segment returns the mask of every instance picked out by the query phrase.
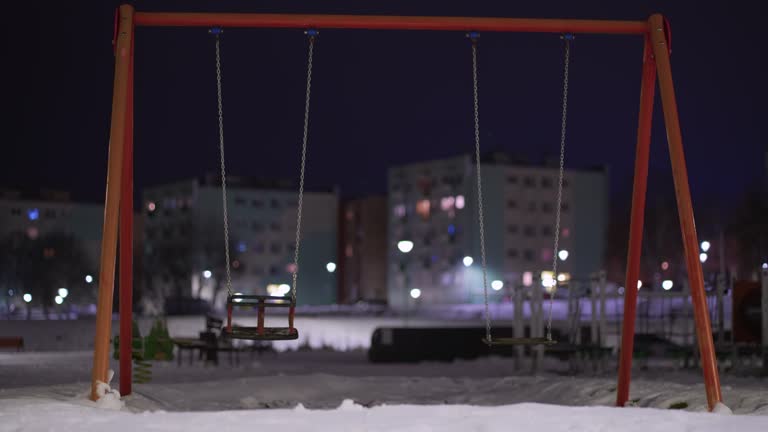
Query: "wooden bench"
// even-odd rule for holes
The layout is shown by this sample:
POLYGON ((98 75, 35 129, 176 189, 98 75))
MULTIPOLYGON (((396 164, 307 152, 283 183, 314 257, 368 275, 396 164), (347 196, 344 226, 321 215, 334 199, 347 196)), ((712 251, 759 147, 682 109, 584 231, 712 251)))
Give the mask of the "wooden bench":
POLYGON ((15 349, 18 351, 22 351, 24 347, 24 342, 22 337, 0 337, 0 348, 8 348, 15 349))

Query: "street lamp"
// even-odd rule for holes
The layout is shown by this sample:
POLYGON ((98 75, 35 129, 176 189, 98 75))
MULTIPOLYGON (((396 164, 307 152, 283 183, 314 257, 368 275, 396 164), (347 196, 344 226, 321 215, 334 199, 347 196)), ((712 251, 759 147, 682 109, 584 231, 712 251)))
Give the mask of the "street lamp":
POLYGON ((85 276, 85 282, 89 284, 93 282, 93 276, 89 274, 85 276))
POLYGON ((472 257, 470 256, 465 256, 463 259, 463 265, 466 267, 470 267, 473 263, 474 261, 472 257))
POLYGON ((335 272, 336 268, 337 267, 335 263, 331 262, 330 262, 326 264, 326 268, 329 273, 331 273, 335 272))
POLYGON ((710 242, 705 240, 706 241, 702 241, 700 246, 702 251, 707 253, 711 246, 710 242))
POLYGON ((23 295, 23 299, 26 303, 30 303, 32 300, 32 295, 28 293, 26 293, 23 295))
POLYGON ((673 288, 673 281, 671 280, 664 280, 662 283, 662 288, 667 291, 673 288))
POLYGON ((66 288, 59 288, 58 291, 58 296, 60 296, 62 298, 66 298, 68 295, 68 289, 66 288))
POLYGON ((701 254, 700 252, 699 258, 701 262, 702 263, 706 262, 708 258, 708 257, 707 253, 702 252, 701 254))
POLYGON ((494 280, 493 282, 492 280, 491 286, 494 291, 498 291, 502 289, 504 284, 503 283, 501 280, 494 280))
POLYGON ((402 240, 398 242, 397 246, 400 251, 401 252, 406 254, 410 252, 413 248, 415 244, 411 241, 407 240, 402 240))
POLYGON ((569 252, 566 250, 561 250, 558 252, 558 256, 561 261, 566 261, 569 255, 569 252))
POLYGON ((414 299, 418 299, 421 295, 421 290, 417 288, 414 288, 410 290, 410 296, 414 299))
POLYGON ((204 270, 202 274, 205 279, 210 279, 212 276, 212 272, 209 270, 204 270))

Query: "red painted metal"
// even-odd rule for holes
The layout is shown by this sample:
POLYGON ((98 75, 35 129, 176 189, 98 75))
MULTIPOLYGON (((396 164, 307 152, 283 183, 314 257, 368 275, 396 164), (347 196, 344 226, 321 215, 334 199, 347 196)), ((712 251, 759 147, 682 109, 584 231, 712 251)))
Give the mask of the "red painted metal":
POLYGON ((258 309, 257 330, 258 334, 262 336, 265 334, 264 326, 265 316, 265 307, 264 300, 260 298, 258 305, 258 309))
POLYGON ((109 366, 109 357, 114 291, 115 266, 117 258, 117 249, 119 213, 123 165, 124 144, 126 140, 126 116, 128 89, 128 79, 130 68, 134 29, 133 22, 134 8, 129 5, 120 6, 119 27, 115 59, 115 74, 113 86, 113 99, 110 130, 104 218, 99 268, 97 308, 95 326, 94 349, 90 399, 95 401, 99 398, 98 391, 98 382, 107 382, 109 366))
POLYGON ((121 396, 129 395, 132 391, 132 319, 133 257, 133 131, 133 110, 134 58, 133 54, 134 42, 132 39, 128 75, 125 120, 126 126, 123 158, 123 180, 121 184, 120 214, 119 225, 119 258, 120 262, 119 275, 119 288, 120 346, 119 357, 120 383, 119 387, 121 396))
POLYGON ((400 30, 484 31, 493 32, 530 32, 575 33, 630 34, 643 34, 647 32, 647 21, 628 21, 549 19, 503 18, 477 17, 432 17, 408 16, 339 15, 265 14, 215 13, 183 13, 137 12, 135 16, 136 26, 179 26, 273 28, 357 29, 400 30))
POLYGON ((709 409, 712 410, 722 398, 710 322, 703 281, 698 242, 683 146, 668 49, 665 37, 665 22, 663 16, 657 14, 650 17, 652 44, 656 60, 659 85, 668 141, 674 183, 688 275, 694 312, 694 316, 709 409))
POLYGON ((646 36, 643 58, 642 78, 640 100, 640 107, 637 138, 630 230, 625 287, 625 298, 619 364, 617 395, 616 406, 624 406, 628 399, 631 374, 631 370, 635 329, 637 296, 643 232, 651 133, 656 77, 656 66, 650 39, 646 36))
POLYGON ((295 305, 292 304, 289 309, 289 318, 288 316, 289 323, 289 328, 290 332, 293 332, 294 328, 295 307, 295 305))
POLYGON ((227 308, 227 332, 230 333, 232 332, 232 318, 233 308, 232 304, 228 303, 227 308))

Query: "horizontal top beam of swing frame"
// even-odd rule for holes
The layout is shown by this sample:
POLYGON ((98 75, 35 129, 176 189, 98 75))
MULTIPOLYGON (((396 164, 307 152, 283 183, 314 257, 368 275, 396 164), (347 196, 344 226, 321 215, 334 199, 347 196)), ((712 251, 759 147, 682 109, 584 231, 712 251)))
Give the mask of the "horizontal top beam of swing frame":
POLYGON ((463 31, 568 33, 619 34, 643 34, 648 32, 649 26, 647 21, 619 21, 597 20, 552 19, 497 18, 485 17, 454 17, 343 15, 268 14, 228 13, 186 13, 136 12, 134 18, 135 26, 194 27, 287 28, 312 29, 349 29, 463 31))

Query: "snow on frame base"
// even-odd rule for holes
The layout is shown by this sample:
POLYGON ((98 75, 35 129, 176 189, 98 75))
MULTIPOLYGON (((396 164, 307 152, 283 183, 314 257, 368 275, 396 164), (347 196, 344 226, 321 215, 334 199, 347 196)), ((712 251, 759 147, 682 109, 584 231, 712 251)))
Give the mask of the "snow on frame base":
POLYGON ((620 430, 629 432, 668 431, 684 431, 711 432, 736 429, 740 432, 765 431, 768 426, 768 416, 726 416, 681 411, 644 408, 569 407, 528 403, 495 407, 483 407, 464 405, 388 405, 371 408, 365 408, 346 399, 336 410, 309 410, 301 406, 291 409, 193 412, 144 412, 136 414, 123 411, 99 410, 78 403, 29 398, 25 399, 0 399, 0 431, 25 430, 102 432, 106 424, 111 432, 123 432, 139 430, 170 431, 208 431, 213 430, 242 431, 264 430, 305 431, 375 431, 379 432, 408 431, 430 432, 507 431, 513 426, 515 431, 554 432, 580 430, 620 430))

